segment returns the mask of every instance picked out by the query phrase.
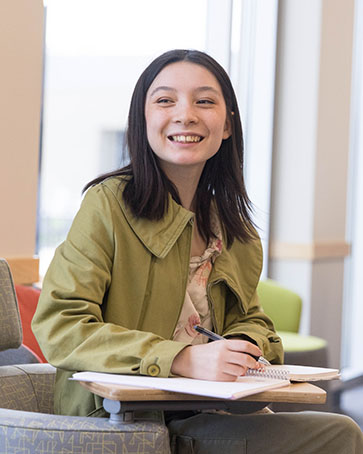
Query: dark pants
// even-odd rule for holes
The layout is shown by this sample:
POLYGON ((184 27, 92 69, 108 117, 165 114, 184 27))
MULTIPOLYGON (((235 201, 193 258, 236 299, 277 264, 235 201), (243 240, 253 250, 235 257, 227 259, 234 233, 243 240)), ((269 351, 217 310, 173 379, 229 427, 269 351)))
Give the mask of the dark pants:
POLYGON ((172 454, 295 454, 363 454, 363 435, 359 427, 351 418, 337 414, 313 412, 294 413, 257 414, 243 415, 228 415, 201 413, 184 419, 174 419, 168 422, 172 454))

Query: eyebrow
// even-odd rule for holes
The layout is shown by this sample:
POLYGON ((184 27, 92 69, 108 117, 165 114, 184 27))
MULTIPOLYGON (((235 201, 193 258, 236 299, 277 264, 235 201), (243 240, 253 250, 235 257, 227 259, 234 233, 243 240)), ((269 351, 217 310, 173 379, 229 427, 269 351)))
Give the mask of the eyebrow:
MULTIPOLYGON (((196 92, 203 92, 210 91, 214 93, 216 95, 220 96, 220 92, 218 90, 211 86, 202 86, 195 89, 196 92)), ((150 96, 152 96, 159 91, 166 91, 175 92, 177 91, 175 88, 167 86, 158 86, 160 87, 156 87, 151 93, 150 96)))

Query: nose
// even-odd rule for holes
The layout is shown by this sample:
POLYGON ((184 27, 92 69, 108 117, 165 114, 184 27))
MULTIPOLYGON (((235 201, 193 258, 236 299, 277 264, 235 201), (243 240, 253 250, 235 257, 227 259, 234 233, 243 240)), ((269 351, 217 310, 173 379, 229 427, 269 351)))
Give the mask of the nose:
POLYGON ((198 122, 198 117, 194 107, 192 103, 188 102, 180 102, 176 107, 175 113, 174 116, 174 122, 178 124, 188 125, 190 124, 194 124, 198 122))

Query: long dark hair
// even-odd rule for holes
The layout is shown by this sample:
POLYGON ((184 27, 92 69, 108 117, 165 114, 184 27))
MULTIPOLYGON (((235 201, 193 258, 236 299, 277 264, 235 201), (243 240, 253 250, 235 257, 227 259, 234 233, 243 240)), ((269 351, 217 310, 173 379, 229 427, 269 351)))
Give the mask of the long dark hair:
POLYGON ((129 176, 123 192, 123 198, 135 216, 155 220, 161 219, 168 207, 168 193, 180 204, 177 189, 167 177, 161 168, 158 161, 147 140, 146 123, 144 112, 147 91, 154 80, 164 67, 172 63, 186 61, 203 66, 215 76, 221 87, 227 110, 227 120, 231 126, 231 136, 223 141, 217 153, 206 162, 196 192, 196 215, 198 228, 203 238, 208 242, 214 234, 211 228, 210 215, 211 203, 214 198, 217 207, 219 219, 229 247, 235 238, 246 243, 257 236, 251 216, 252 208, 245 187, 243 173, 244 156, 242 127, 236 97, 230 80, 224 69, 210 56, 202 52, 194 50, 171 50, 156 58, 142 73, 134 89, 129 110, 127 134, 127 146, 130 162, 127 166, 112 172, 102 175, 85 185, 84 191, 93 185, 103 181, 108 177, 125 175, 129 176))

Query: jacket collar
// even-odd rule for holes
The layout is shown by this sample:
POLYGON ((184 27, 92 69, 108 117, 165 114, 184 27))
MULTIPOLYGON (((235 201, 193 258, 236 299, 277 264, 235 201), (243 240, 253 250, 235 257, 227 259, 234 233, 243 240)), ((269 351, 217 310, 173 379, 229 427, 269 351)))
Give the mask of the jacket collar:
POLYGON ((135 217, 129 208, 124 202, 122 198, 122 194, 123 184, 121 179, 117 178, 111 178, 103 182, 113 193, 117 199, 121 209, 128 223, 136 235, 149 251, 158 258, 164 258, 173 246, 185 228, 189 221, 193 220, 194 214, 175 202, 169 194, 168 201, 168 209, 162 219, 158 221, 135 217))
POLYGON ((247 313, 248 309, 247 301, 250 301, 258 283, 262 267, 262 249, 260 240, 256 239, 247 244, 239 241, 235 241, 230 249, 225 248, 220 256, 216 260, 211 275, 211 284, 222 281, 225 282, 232 292, 238 299, 245 313, 247 313))

